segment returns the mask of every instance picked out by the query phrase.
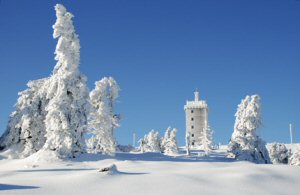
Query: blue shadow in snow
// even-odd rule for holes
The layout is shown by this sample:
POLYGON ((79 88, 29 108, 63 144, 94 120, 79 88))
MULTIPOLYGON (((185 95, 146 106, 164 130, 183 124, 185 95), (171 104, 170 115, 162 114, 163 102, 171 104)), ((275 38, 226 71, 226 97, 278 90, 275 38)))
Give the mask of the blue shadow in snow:
MULTIPOLYGON (((99 170, 97 169, 89 168, 85 169, 82 168, 78 169, 39 169, 23 170, 18 170, 15 172, 24 172, 22 173, 27 172, 56 172, 56 171, 60 172, 77 171, 84 171, 95 170, 99 170)), ((139 175, 150 174, 148 173, 143 173, 127 172, 117 171, 116 174, 119 175, 139 175)), ((0 187, 1 189, 1 185, 0 183, 0 187)))
POLYGON ((58 171, 62 172, 75 171, 82 171, 97 170, 95 169, 90 168, 84 169, 85 168, 73 169, 63 169, 59 168, 61 169, 39 169, 23 170, 17 170, 17 172, 54 172, 58 171))
POLYGON ((32 189, 36 189, 41 187, 33 186, 28 186, 16 185, 4 184, 0 184, 0 191, 3 190, 19 190, 32 189))
POLYGON ((236 161, 235 159, 227 158, 225 153, 219 153, 213 152, 208 156, 198 156, 198 153, 203 153, 203 151, 199 150, 192 150, 190 156, 186 156, 182 154, 182 150, 180 156, 169 156, 159 153, 116 153, 115 156, 110 156, 99 154, 83 154, 78 157, 79 158, 72 159, 72 161, 79 162, 93 161, 97 161, 107 159, 125 160, 136 161, 162 161, 183 162, 232 162, 236 161))
POLYGON ((145 175, 150 173, 146 173, 140 172, 142 173, 131 172, 127 172, 117 171, 116 174, 119 175, 117 174, 122 175, 145 175))

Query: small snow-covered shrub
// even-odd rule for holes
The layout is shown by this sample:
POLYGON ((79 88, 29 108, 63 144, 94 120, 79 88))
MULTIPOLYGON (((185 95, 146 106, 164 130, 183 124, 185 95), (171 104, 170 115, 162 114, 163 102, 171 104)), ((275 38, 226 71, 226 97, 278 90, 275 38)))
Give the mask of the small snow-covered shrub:
POLYGON ((161 140, 161 145, 160 143, 161 148, 161 152, 168 155, 173 155, 178 154, 178 149, 176 137, 177 133, 177 129, 175 128, 168 127, 163 138, 161 140))
POLYGON ((188 155, 189 157, 190 153, 190 133, 187 132, 185 137, 186 143, 186 147, 185 145, 186 151, 186 155, 188 155))
POLYGON ((205 152, 205 155, 208 156, 211 151, 212 150, 214 146, 213 141, 213 132, 208 124, 206 124, 204 129, 203 130, 201 142, 202 142, 202 147, 205 152))
POLYGON ((103 168, 99 169, 99 172, 104 173, 108 175, 112 175, 120 173, 119 172, 116 165, 114 164, 112 164, 108 166, 103 168))
POLYGON ((273 143, 269 145, 269 152, 270 158, 273 164, 288 164, 289 155, 289 151, 284 144, 278 143, 273 143))
POLYGON ((176 138, 177 130, 175 127, 170 133, 170 135, 168 139, 166 140, 165 144, 164 148, 165 147, 164 153, 168 155, 174 155, 178 154, 178 149, 177 142, 176 138))
POLYGON ((117 145, 116 149, 118 150, 116 151, 124 152, 128 153, 129 152, 135 151, 135 147, 134 147, 131 145, 117 145))
POLYGON ((168 127, 165 133, 163 138, 161 140, 161 151, 164 152, 165 150, 165 146, 168 141, 170 137, 170 132, 171 134, 172 128, 170 127, 168 127))
POLYGON ((161 148, 160 143, 161 137, 160 139, 159 132, 157 131, 151 130, 148 134, 144 136, 144 138, 139 140, 140 146, 139 145, 140 152, 161 152, 161 148))
POLYGON ((143 153, 146 152, 159 152, 164 153, 168 155, 174 155, 178 153, 178 149, 177 142, 176 138, 177 130, 176 128, 171 129, 171 127, 169 127, 165 133, 165 137, 161 138, 158 131, 156 131, 152 130, 141 139, 139 141, 140 146, 139 147, 139 151, 143 153))

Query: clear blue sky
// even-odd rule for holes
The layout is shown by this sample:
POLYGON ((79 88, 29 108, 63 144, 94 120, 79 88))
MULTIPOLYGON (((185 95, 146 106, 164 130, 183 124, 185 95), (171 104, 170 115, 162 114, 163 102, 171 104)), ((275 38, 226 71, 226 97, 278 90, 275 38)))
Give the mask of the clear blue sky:
POLYGON ((0 68, 1 72, 0 83, 0 133, 4 131, 9 116, 17 99, 17 93, 26 88, 27 81, 49 76, 55 64, 54 53, 56 42, 52 37, 52 26, 55 21, 54 4, 62 3, 75 15, 74 24, 81 41, 81 70, 88 78, 89 89, 94 88, 94 82, 105 76, 113 76, 119 83, 122 89, 117 109, 123 116, 121 126, 116 132, 118 141, 123 144, 131 143, 133 130, 140 137, 150 130, 155 129, 163 133, 169 125, 178 128, 178 142, 184 144, 185 118, 183 107, 187 99, 192 100, 195 87, 200 90, 202 99, 207 100, 210 110, 210 123, 215 132, 215 141, 226 143, 232 134, 237 103, 248 94, 259 94, 262 99, 262 109, 264 120, 264 127, 260 131, 261 136, 269 142, 274 141, 289 142, 288 124, 293 122, 295 129, 295 141, 300 142, 300 1, 294 0, 188 0, 129 0, 52 1, 30 0, 2 0, 0 4, 0 68))

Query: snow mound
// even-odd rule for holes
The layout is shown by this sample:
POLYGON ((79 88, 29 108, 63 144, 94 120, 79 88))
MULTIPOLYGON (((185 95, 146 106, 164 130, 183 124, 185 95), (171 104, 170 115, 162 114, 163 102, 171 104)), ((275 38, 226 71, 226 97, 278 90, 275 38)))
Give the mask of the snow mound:
MULTIPOLYGON (((145 195, 162 194, 182 195, 183 194, 203 194, 226 195, 238 194, 249 195, 257 194, 270 195, 280 195, 284 194, 293 195, 299 195, 300 187, 299 183, 300 179, 300 168, 297 166, 293 166, 265 164, 261 165, 242 161, 238 162, 226 159, 226 150, 213 150, 209 157, 198 157, 196 151, 192 150, 190 157, 182 153, 182 156, 174 158, 166 156, 160 153, 132 154, 134 153, 116 153, 115 158, 92 154, 84 154, 78 159, 69 159, 60 163, 38 163, 28 162, 24 163, 26 159, 4 159, 0 160, 0 194, 8 194, 12 195, 25 194, 35 195, 46 194, 86 194, 97 195, 101 190, 101 194, 124 195, 130 195, 141 194, 145 195), (5 191, 2 189, 10 189, 5 191)), ((48 153, 40 153, 46 156, 48 153)))
POLYGON ((11 149, 8 149, 3 152, 1 152, 1 156, 4 158, 9 159, 18 159, 19 158, 19 154, 14 150, 10 148, 11 149))
POLYGON ((60 162, 62 161, 59 157, 57 153, 57 152, 54 151, 42 149, 30 156, 23 160, 30 162, 32 162, 47 163, 60 162))
POLYGON ((104 173, 108 175, 112 175, 119 174, 119 170, 118 172, 117 167, 115 164, 112 164, 103 168, 99 169, 99 172, 104 173))

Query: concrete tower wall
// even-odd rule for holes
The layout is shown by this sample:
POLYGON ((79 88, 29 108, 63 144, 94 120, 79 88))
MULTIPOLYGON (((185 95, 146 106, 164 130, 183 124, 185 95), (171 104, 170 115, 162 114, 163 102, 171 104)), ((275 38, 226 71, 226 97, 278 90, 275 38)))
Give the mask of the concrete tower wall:
POLYGON ((201 136, 203 132, 203 130, 208 124, 208 109, 207 105, 205 101, 199 99, 199 92, 195 91, 195 100, 193 101, 187 101, 186 106, 185 104, 184 108, 186 115, 186 133, 190 133, 190 141, 189 145, 193 147, 201 146, 201 136))
POLYGON ((207 108, 189 108, 185 110, 186 114, 186 132, 190 134, 190 145, 193 146, 200 146, 201 144, 201 137, 203 130, 204 129, 206 125, 207 115, 207 108))

